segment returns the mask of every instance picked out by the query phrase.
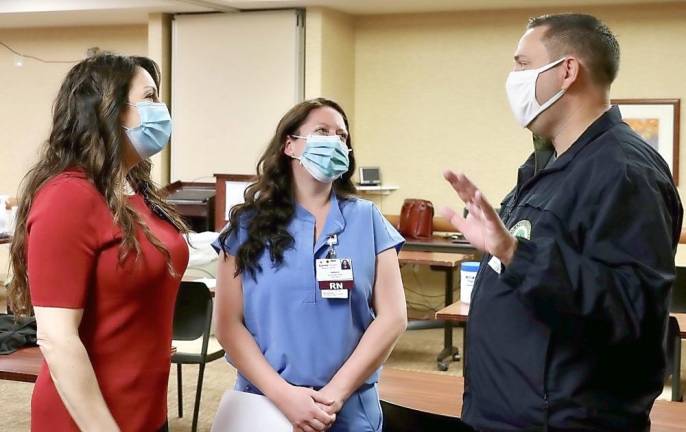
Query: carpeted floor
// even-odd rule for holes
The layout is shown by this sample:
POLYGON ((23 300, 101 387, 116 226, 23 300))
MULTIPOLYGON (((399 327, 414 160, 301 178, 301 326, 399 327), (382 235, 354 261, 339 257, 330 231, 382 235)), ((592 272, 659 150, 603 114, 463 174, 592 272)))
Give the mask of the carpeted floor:
MULTIPOLYGON (((462 375, 462 362, 452 363, 447 372, 438 372, 436 368, 435 356, 441 350, 443 341, 443 329, 430 329, 424 330, 408 331, 402 336, 392 354, 386 363, 386 367, 426 371, 441 374, 462 375)), ((0 380, 0 409, 2 413, 0 424, 0 431, 17 432, 29 431, 30 426, 29 419, 32 384, 6 381, 0 380)), ((221 359, 207 365, 204 381, 198 431, 209 431, 214 414, 224 391, 232 387, 236 376, 235 370, 221 359)), ((169 421, 171 431, 190 431, 198 370, 196 366, 183 366, 183 400, 184 418, 177 418, 176 366, 172 366, 170 373, 168 396, 169 421)), ((456 328, 454 332, 454 344, 462 350, 462 329, 456 328)), ((669 394, 667 388, 661 398, 669 399, 669 394)), ((686 358, 686 343, 684 346, 682 358, 686 358)), ((4 309, 3 299, 0 297, 0 308, 4 309)), ((686 368, 682 368, 682 377, 686 377, 686 368)))
MULTIPOLYGON (((462 362, 453 362, 447 372, 437 372, 435 356, 443 347, 443 329, 407 331, 401 338, 386 364, 387 367, 415 370, 430 371, 437 373, 462 375, 462 362)), ((0 380, 0 431, 21 432, 30 430, 30 401, 33 384, 0 380)), ((209 431, 217 407, 224 391, 233 387, 236 374, 235 369, 221 359, 207 365, 204 379, 198 431, 209 431)), ((183 367, 183 402, 184 418, 177 418, 176 365, 170 371, 168 398, 169 421, 171 431, 190 431, 197 378, 197 366, 188 365, 183 367)), ((462 330, 457 327, 454 331, 454 344, 462 350, 462 330)), ((5 310, 4 299, 0 296, 0 310, 5 310)))

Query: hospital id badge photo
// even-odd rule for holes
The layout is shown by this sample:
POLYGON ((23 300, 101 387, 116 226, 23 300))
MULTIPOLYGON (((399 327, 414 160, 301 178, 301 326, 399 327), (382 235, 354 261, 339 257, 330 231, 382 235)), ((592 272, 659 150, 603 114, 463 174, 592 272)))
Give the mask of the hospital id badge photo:
POLYGON ((316 259, 316 277, 322 298, 329 299, 348 299, 350 291, 354 285, 352 265, 352 261, 347 258, 339 259, 333 258, 327 259, 316 259))

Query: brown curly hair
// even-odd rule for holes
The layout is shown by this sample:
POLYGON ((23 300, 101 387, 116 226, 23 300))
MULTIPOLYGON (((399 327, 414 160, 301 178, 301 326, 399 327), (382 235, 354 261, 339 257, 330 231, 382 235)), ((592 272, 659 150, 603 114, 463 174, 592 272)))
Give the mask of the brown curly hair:
POLYGON ((169 251, 151 232, 137 214, 127 203, 125 196, 125 185, 127 181, 144 197, 147 204, 153 211, 173 224, 180 232, 188 233, 187 226, 175 210, 162 200, 150 177, 151 163, 145 159, 127 172, 123 159, 125 140, 121 120, 121 114, 125 108, 131 83, 138 67, 146 69, 159 88, 160 74, 157 64, 148 58, 104 53, 85 59, 74 66, 68 73, 60 88, 53 107, 52 126, 50 136, 43 146, 39 160, 28 172, 22 181, 15 233, 11 247, 11 264, 12 276, 8 293, 9 306, 18 317, 32 312, 26 261, 27 233, 27 219, 36 193, 50 179, 68 169, 80 168, 104 197, 123 235, 119 257, 122 261, 130 251, 140 254, 140 246, 135 234, 137 226, 142 228, 147 239, 166 256, 168 271, 174 273, 169 251))

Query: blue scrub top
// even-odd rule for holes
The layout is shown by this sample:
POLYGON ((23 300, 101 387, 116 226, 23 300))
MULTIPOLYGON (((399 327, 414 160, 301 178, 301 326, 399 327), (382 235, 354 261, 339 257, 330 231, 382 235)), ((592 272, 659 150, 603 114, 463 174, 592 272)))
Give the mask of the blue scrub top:
MULTIPOLYGON (((258 273, 255 279, 248 274, 242 274, 244 324, 253 336, 269 364, 288 382, 294 385, 320 388, 328 383, 356 348, 363 334, 375 317, 372 300, 376 268, 376 255, 390 248, 400 250, 405 240, 371 202, 356 198, 337 199, 336 194, 332 192, 330 210, 323 230, 315 246, 315 217, 297 203, 294 216, 287 227, 294 240, 293 247, 285 251, 283 264, 277 268, 271 261, 269 251, 265 250, 259 261, 263 271, 258 273), (327 240, 331 234, 336 234, 338 243, 335 247, 337 259, 349 258, 352 262, 354 285, 348 299, 322 299, 315 275, 315 260, 326 257, 328 249, 327 240)), ((235 255, 247 236, 248 218, 241 218, 239 230, 232 233, 224 242, 229 255, 235 255)), ((236 390, 260 392, 239 373, 236 390)), ((379 369, 366 380, 369 385, 378 381, 379 369)), ((220 247, 218 239, 213 245, 217 251, 220 247)))

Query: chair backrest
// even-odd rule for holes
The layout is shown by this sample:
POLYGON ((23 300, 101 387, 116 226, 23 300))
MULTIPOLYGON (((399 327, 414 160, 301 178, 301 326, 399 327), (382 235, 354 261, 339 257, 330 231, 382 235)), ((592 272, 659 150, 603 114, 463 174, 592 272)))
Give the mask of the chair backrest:
POLYGON ((682 313, 686 312, 686 267, 677 266, 676 269, 675 280, 672 289, 670 312, 677 313, 682 313))
POLYGON ((173 339, 178 340, 194 340, 199 338, 204 335, 209 336, 212 317, 212 296, 208 287, 203 282, 196 282, 182 281, 177 296, 173 324, 173 339))
POLYGON ((669 378, 672 374, 674 370, 674 362, 675 350, 681 350, 680 343, 678 343, 680 331, 678 322, 676 318, 669 315, 668 320, 667 331, 665 339, 666 363, 667 363, 665 371, 665 378, 669 378))

